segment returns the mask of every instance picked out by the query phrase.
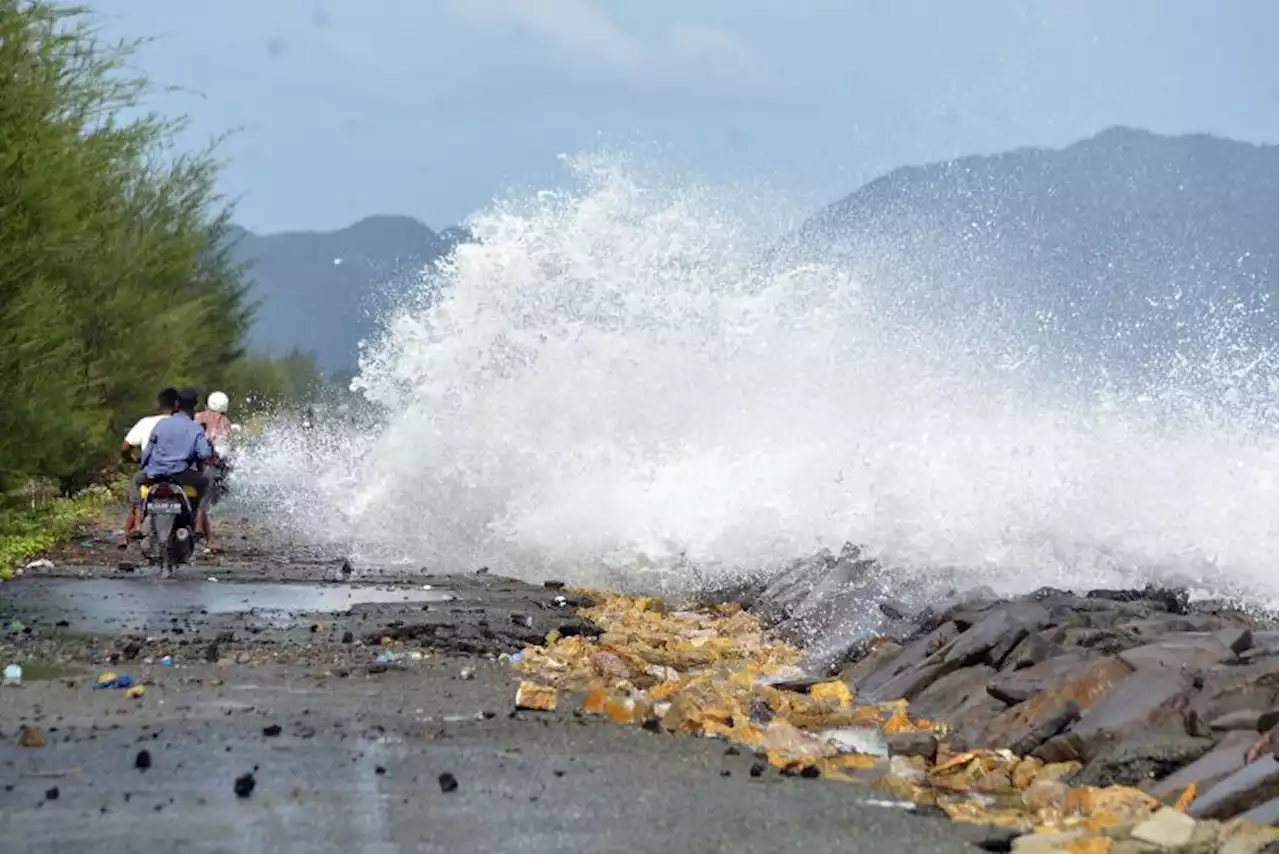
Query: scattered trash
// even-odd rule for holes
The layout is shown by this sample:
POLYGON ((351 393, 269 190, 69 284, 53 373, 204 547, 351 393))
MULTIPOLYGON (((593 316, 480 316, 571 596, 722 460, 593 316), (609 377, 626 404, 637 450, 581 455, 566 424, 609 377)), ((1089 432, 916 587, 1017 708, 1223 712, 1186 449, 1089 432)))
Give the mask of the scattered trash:
POLYGON ((557 704, 557 692, 555 688, 528 681, 521 681, 518 687, 515 700, 516 709, 539 711, 554 711, 557 704))
POLYGON ((147 691, 144 685, 133 685, 126 690, 126 696, 130 698, 137 699, 143 697, 147 691))
POLYGON ((256 780, 254 774, 250 772, 241 775, 235 779, 233 788, 235 795, 239 798, 248 798, 253 792, 256 785, 256 780))
POLYGON ((47 569, 51 569, 55 567, 55 565, 50 559, 38 559, 29 562, 23 566, 23 570, 47 569))
POLYGON ((459 678, 463 680, 471 680, 475 678, 475 672, 474 668, 468 667, 463 667, 459 674, 459 678))
POLYGON ((507 656, 506 660, 511 664, 519 664, 524 659, 523 653, 518 652, 507 656))
POLYGON ((173 667, 174 663, 171 655, 164 655, 159 661, 160 666, 167 667, 173 667))
POLYGON ((99 675, 97 682, 94 686, 94 690, 105 689, 126 689, 130 687, 135 683, 132 677, 127 674, 118 674, 114 672, 105 672, 99 675))
POLYGON ((15 633, 15 634, 24 632, 26 628, 25 624, 21 620, 15 619, 10 622, 10 632, 15 633))
POLYGON ((81 541, 79 544, 81 548, 92 548, 94 545, 92 541, 81 541))
POLYGON ((563 595, 558 595, 553 600, 555 604, 559 607, 564 607, 567 603, 568 600, 563 595))
POLYGON ((395 663, 401 659, 400 655, 394 652, 387 651, 379 654, 373 659, 372 664, 376 665, 387 666, 395 663))
POLYGON ((8 686, 20 686, 22 682, 23 670, 21 666, 15 663, 11 663, 5 667, 3 674, 3 685, 8 686))
POLYGON ((152 767, 152 760, 150 752, 144 748, 138 752, 135 758, 134 765, 135 769, 146 772, 145 771, 152 767))
POLYGON ((425 584, 421 585, 421 590, 430 590, 434 587, 430 584, 425 584))
POLYGON ((45 736, 42 730, 38 728, 25 725, 20 725, 19 732, 19 737, 18 741, 20 746, 26 748, 41 748, 45 746, 45 736))
POLYGON ((458 782, 454 775, 448 772, 444 772, 439 775, 438 780, 442 793, 450 793, 455 792, 458 788, 458 782))
POLYGON ((210 583, 219 583, 219 579, 214 576, 210 576, 205 580, 210 583))

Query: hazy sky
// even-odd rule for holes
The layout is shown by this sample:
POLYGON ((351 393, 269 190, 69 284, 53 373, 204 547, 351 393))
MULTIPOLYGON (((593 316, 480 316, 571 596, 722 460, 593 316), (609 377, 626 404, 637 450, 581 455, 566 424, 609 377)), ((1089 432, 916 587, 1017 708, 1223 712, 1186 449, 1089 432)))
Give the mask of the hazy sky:
POLYGON ((1063 145, 1116 123, 1166 132, 1208 132, 1245 140, 1275 142, 1279 120, 1276 0, 969 0, 319 0, 95 0, 109 35, 156 37, 135 60, 157 84, 179 88, 155 97, 154 107, 191 116, 190 145, 234 129, 222 152, 229 161, 223 188, 239 199, 239 221, 257 231, 339 227, 371 213, 407 213, 438 228, 455 222, 506 189, 545 184, 563 175, 556 156, 610 145, 636 148, 715 180, 766 182, 806 200, 831 201, 893 166, 1027 145, 1063 145))

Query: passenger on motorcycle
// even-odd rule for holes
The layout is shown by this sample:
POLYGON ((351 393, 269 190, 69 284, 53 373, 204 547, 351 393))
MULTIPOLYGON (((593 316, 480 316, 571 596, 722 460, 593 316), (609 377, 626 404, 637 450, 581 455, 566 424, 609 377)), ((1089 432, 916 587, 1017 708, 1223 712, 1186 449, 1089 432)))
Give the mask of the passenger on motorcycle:
MULTIPOLYGON (((131 462, 135 451, 140 453, 147 446, 151 432, 157 423, 170 416, 178 409, 178 391, 169 386, 158 393, 156 401, 156 414, 142 418, 131 427, 121 445, 121 457, 126 462, 131 462)), ((126 548, 129 539, 137 535, 139 519, 141 471, 134 477, 130 495, 130 506, 124 527, 123 536, 118 544, 121 549, 126 548)))
POLYGON ((204 429, 209 440, 221 456, 226 455, 222 449, 230 442, 232 433, 232 423, 227 414, 229 406, 229 397, 221 391, 214 391, 208 395, 205 409, 195 415, 195 419, 204 429))
POLYGON ((204 469, 216 463, 214 451, 203 430, 194 420, 197 395, 193 390, 183 389, 178 392, 178 411, 158 422, 152 430, 142 458, 142 469, 135 481, 135 491, 142 483, 160 479, 171 480, 181 486, 190 486, 196 489, 195 525, 205 540, 206 550, 214 550, 212 535, 205 510, 206 501, 210 490, 210 476, 204 469))

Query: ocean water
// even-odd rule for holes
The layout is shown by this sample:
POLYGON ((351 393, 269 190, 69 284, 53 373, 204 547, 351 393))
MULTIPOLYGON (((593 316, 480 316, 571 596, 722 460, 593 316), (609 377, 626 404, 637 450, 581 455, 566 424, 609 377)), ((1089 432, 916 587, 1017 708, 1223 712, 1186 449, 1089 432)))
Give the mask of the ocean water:
POLYGON ((1128 386, 1110 364, 1070 385, 1044 366, 1053 331, 1002 322, 997 312, 958 317, 909 309, 857 256, 809 245, 803 264, 766 250, 797 224, 778 213, 777 201, 744 191, 675 181, 607 155, 567 160, 569 187, 499 201, 468 222, 477 238, 399 290, 380 337, 366 345, 355 387, 367 403, 359 417, 321 412, 315 430, 283 416, 246 449, 235 488, 290 534, 364 560, 441 570, 475 569, 601 585, 679 586, 720 581, 854 542, 919 590, 939 578, 1012 592, 1048 585, 1071 588, 1162 580, 1191 584, 1202 595, 1232 595, 1276 607, 1280 478, 1276 418, 1276 346, 1236 340, 1229 310, 1207 317, 1196 348, 1165 353, 1128 386))

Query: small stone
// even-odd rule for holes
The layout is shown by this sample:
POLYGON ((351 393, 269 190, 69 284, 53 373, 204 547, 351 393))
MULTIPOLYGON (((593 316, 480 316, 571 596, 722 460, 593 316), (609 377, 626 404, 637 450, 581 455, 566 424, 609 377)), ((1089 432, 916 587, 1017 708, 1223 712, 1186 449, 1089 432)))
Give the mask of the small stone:
POLYGON ((749 775, 753 778, 758 778, 762 776, 768 768, 764 763, 756 762, 752 764, 749 770, 749 775))
POLYGON ((282 731, 281 725, 273 724, 263 728, 262 733, 264 737, 276 737, 280 735, 282 731))
POLYGON ((342 644, 350 644, 354 642, 354 635, 352 631, 348 630, 343 632, 341 639, 342 644))
POLYGON ((1068 787, 1060 781, 1048 779, 1037 779, 1022 794, 1022 801, 1033 811, 1061 809, 1067 796, 1068 787))
POLYGON ((248 798, 252 793, 256 786, 256 780, 254 774, 250 772, 241 775, 235 779, 233 787, 234 793, 239 798, 248 798))
POLYGON ((934 734, 926 732, 902 732, 889 735, 885 739, 890 757, 898 756, 909 757, 920 757, 931 763, 936 761, 938 750, 938 740, 934 734))
POLYGON ((58 787, 54 786, 46 790, 44 796, 46 800, 51 801, 57 800, 60 796, 60 791, 58 787))
POLYGON ((475 669, 471 667, 463 667, 459 673, 459 678, 465 681, 473 680, 475 677, 475 669))
POLYGON ((375 767, 375 774, 379 776, 383 776, 387 773, 387 769, 383 766, 380 765, 375 767))
POLYGON ((1159 810, 1146 820, 1140 823, 1130 831, 1130 836, 1135 839, 1168 848, 1175 848, 1190 842, 1195 830, 1196 820, 1175 810, 1166 807, 1159 810))
POLYGON ((19 730, 19 735, 18 742, 21 747, 28 748, 40 748, 44 747, 46 742, 44 732, 38 728, 22 725, 19 730))
POLYGON ((921 757, 917 756, 896 755, 890 757, 889 770, 890 775, 899 779, 916 784, 922 784, 927 777, 925 760, 921 757))
POLYGON ((148 750, 143 749, 138 752, 135 758, 134 767, 142 772, 152 767, 152 757, 148 750))
POLYGON ((439 775, 438 780, 439 785, 443 793, 450 793, 455 792, 458 788, 458 782, 454 775, 448 772, 445 772, 439 775))
POLYGON ((1188 808, 1188 813, 1197 818, 1226 819, 1252 808, 1276 795, 1279 765, 1274 757, 1266 756, 1255 761, 1222 780, 1214 786, 1201 794, 1188 808))

